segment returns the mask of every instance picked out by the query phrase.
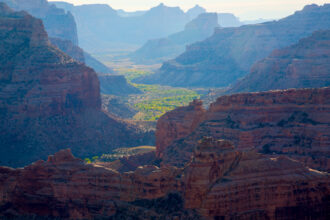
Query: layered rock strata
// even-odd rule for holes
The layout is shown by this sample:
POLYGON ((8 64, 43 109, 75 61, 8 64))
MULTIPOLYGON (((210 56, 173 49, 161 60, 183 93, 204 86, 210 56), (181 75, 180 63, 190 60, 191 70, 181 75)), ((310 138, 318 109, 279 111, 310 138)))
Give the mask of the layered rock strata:
POLYGON ((217 101, 211 104, 209 109, 203 114, 193 117, 187 117, 191 115, 197 114, 201 111, 189 111, 186 109, 193 109, 193 104, 188 108, 180 108, 164 115, 158 122, 157 127, 159 129, 156 133, 156 140, 158 156, 163 159, 163 162, 182 166, 184 163, 189 161, 198 140, 205 136, 209 136, 232 141, 238 149, 251 149, 255 148, 266 154, 283 154, 302 161, 307 165, 313 168, 328 171, 330 170, 329 163, 330 154, 329 150, 330 140, 330 120, 330 88, 323 88, 319 89, 293 89, 289 90, 239 94, 219 97, 217 101), (197 127, 193 126, 181 129, 182 126, 192 124, 195 121, 200 121, 197 127), (172 130, 176 134, 182 134, 181 136, 173 138, 172 130))
POLYGON ((42 21, 31 16, 25 12, 14 12, 4 4, 0 2, 0 118, 1 122, 0 127, 0 165, 22 166, 56 152, 60 149, 70 147, 77 156, 88 156, 100 154, 111 151, 114 147, 139 145, 139 141, 146 142, 140 144, 150 144, 144 133, 131 124, 119 120, 101 111, 101 103, 99 82, 96 73, 90 68, 81 63, 77 62, 54 46, 50 44, 46 32, 43 27, 42 21))
POLYGON ((310 37, 302 39, 295 45, 282 49, 274 51, 271 55, 255 64, 252 68, 250 73, 231 88, 228 93, 246 92, 265 91, 278 89, 301 88, 317 88, 330 86, 330 30, 316 31, 310 37))
POLYGON ((328 174, 309 169, 297 162, 282 156, 269 158, 252 151, 240 151, 235 149, 231 142, 209 138, 204 138, 194 152, 193 158, 184 169, 168 166, 160 168, 150 165, 140 167, 133 172, 120 173, 100 165, 85 164, 82 160, 73 157, 69 150, 63 150, 49 157, 47 161, 38 161, 22 169, 15 169, 0 167, 0 216, 7 218, 17 218, 28 217, 54 219, 86 219, 105 218, 120 219, 135 215, 135 219, 170 219, 286 219, 308 218, 325 219, 328 215, 329 183, 328 174))

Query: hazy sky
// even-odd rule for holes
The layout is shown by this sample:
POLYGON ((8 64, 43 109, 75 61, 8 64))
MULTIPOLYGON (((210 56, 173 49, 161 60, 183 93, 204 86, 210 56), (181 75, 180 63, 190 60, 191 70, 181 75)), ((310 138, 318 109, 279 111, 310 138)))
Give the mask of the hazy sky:
POLYGON ((293 13, 294 11, 302 9, 304 5, 314 3, 319 4, 330 3, 330 0, 326 1, 322 0, 63 0, 72 3, 76 5, 83 4, 102 3, 106 3, 115 9, 123 9, 127 11, 145 10, 155 6, 162 2, 169 6, 180 6, 183 10, 187 10, 197 4, 205 8, 210 12, 230 12, 244 20, 250 19, 267 18, 281 18, 293 13))

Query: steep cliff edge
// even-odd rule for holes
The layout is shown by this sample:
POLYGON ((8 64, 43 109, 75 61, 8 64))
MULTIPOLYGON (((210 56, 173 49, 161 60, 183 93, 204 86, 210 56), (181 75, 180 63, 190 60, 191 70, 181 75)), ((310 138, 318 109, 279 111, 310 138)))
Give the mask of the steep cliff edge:
POLYGON ((192 162, 184 169, 184 180, 185 186, 184 195, 186 208, 196 208, 202 216, 209 217, 206 219, 299 219, 303 218, 326 219, 328 214, 327 207, 327 200, 329 195, 328 174, 305 168, 298 162, 287 158, 283 156, 269 158, 251 151, 235 150, 233 145, 227 141, 210 138, 204 138, 194 152, 192 162))
MULTIPOLYGON (((239 94, 219 97, 216 102, 212 103, 210 107, 205 114, 200 116, 202 120, 196 128, 191 127, 191 132, 186 132, 178 139, 173 139, 170 131, 175 128, 180 128, 182 124, 189 124, 191 119, 182 120, 185 115, 190 115, 195 113, 188 111, 185 114, 185 109, 178 109, 166 114, 158 120, 157 128, 167 128, 162 132, 156 131, 156 136, 157 150, 164 163, 182 165, 189 160, 198 140, 205 136, 211 136, 216 138, 229 140, 233 142, 238 149, 250 149, 255 148, 266 154, 283 154, 303 162, 307 165, 313 168, 328 171, 330 170, 330 154, 329 150, 330 138, 330 120, 330 88, 321 88, 319 89, 293 89, 289 90, 239 94)), ((179 129, 176 133, 180 133, 179 129)))
POLYGON ((100 165, 85 164, 82 160, 73 157, 69 150, 62 150, 53 156, 49 156, 47 161, 39 161, 20 169, 13 169, 5 167, 0 167, 0 217, 9 218, 24 218, 71 219, 88 219, 103 218, 120 219, 134 217, 134 219, 226 219, 268 219, 275 220, 309 218, 325 220, 328 214, 329 174, 308 169, 297 162, 282 156, 269 158, 251 151, 237 151, 230 142, 208 138, 204 138, 194 152, 193 159, 184 169, 168 166, 160 168, 150 165, 139 167, 135 172, 120 173, 100 165))
POLYGON ((295 45, 282 49, 274 51, 271 55, 255 64, 252 68, 250 73, 236 84, 228 91, 229 93, 246 92, 263 91, 279 89, 300 88, 317 88, 330 86, 330 30, 323 31, 318 31, 314 33, 310 37, 302 39, 295 45))
POLYGON ((21 166, 54 153, 60 149, 70 147, 77 156, 83 156, 99 154, 110 151, 114 147, 139 145, 141 141, 149 144, 145 135, 134 126, 107 115, 101 111, 101 104, 99 83, 96 73, 91 69, 73 59, 55 47, 51 45, 48 39, 41 20, 32 17, 25 12, 14 12, 3 3, 0 3, 0 102, 0 135, 0 165, 21 166))

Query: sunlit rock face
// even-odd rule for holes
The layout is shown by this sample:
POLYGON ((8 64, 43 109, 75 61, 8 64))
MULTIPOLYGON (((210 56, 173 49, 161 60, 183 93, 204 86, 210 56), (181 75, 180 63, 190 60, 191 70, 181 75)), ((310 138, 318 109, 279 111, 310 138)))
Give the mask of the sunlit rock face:
POLYGON ((191 163, 184 170, 184 181, 185 208, 196 208, 201 215, 210 219, 230 219, 234 218, 243 219, 295 219, 308 216, 312 218, 325 219, 327 214, 326 201, 328 194, 329 196, 328 174, 310 170, 299 163, 284 156, 270 158, 252 151, 235 150, 234 146, 231 142, 223 140, 218 140, 211 138, 204 138, 195 149, 191 163))
POLYGON ((330 86, 330 31, 328 30, 314 32, 310 37, 302 39, 295 45, 282 49, 274 51, 271 55, 255 64, 252 68, 251 72, 243 79, 238 82, 228 91, 229 93, 246 92, 265 91, 278 89, 301 88, 317 88, 330 86))
POLYGON ((156 135, 156 139, 157 153, 158 157, 163 157, 163 153, 168 146, 175 141, 185 137, 193 131, 200 123, 203 119, 205 112, 205 110, 202 105, 202 101, 195 100, 188 105, 190 106, 184 107, 180 107, 172 111, 167 113, 158 120, 157 124, 156 135))
POLYGON ((90 68, 68 56, 50 43, 41 20, 35 18, 24 12, 14 12, 1 2, 0 7, 0 115, 1 122, 0 127, 1 136, 0 141, 0 165, 22 166, 56 152, 60 149, 70 147, 77 156, 97 155, 109 151, 114 147, 138 145, 149 139, 134 126, 101 112, 100 86, 96 73, 90 68))
POLYGON ((219 97, 216 102, 212 103, 209 109, 198 117, 203 119, 195 126, 191 126, 193 119, 188 117, 186 120, 177 120, 199 113, 199 111, 184 111, 180 112, 179 109, 166 114, 159 120, 158 124, 159 130, 156 131, 156 135, 157 150, 159 157, 163 159, 163 162, 182 166, 185 162, 189 161, 198 140, 205 136, 209 136, 232 141, 238 149, 255 149, 266 154, 283 154, 303 162, 312 168, 329 171, 329 147, 330 141, 329 136, 330 88, 321 88, 319 89, 296 89, 255 93, 245 93, 219 97), (184 134, 174 139, 171 130, 184 125, 189 125, 184 134))
POLYGON ((13 169, 5 167, 0 167, 0 197, 1 217, 12 218, 32 217, 54 219, 58 218, 71 219, 88 219, 103 218, 120 219, 135 216, 135 219, 188 219, 295 219, 305 217, 320 219, 327 219, 327 201, 329 194, 329 174, 309 169, 298 162, 283 156, 268 157, 253 151, 236 150, 232 143, 228 141, 209 138, 203 138, 195 150, 191 161, 182 169, 171 166, 164 166, 160 168, 152 165, 141 166, 133 172, 120 173, 100 165, 86 164, 81 160, 74 157, 69 150, 63 150, 49 157, 47 161, 38 161, 21 169, 13 169))

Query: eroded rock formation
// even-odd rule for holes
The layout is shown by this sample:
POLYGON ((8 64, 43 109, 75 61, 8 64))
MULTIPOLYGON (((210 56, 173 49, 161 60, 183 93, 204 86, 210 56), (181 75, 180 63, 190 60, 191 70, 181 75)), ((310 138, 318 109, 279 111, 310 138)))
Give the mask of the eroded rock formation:
POLYGON ((283 156, 271 158, 269 158, 251 151, 242 151, 234 150, 234 146, 230 142, 221 140, 215 140, 211 138, 202 139, 201 145, 194 151, 194 156, 192 161, 185 170, 185 208, 196 208, 203 216, 210 217, 210 219, 295 219, 306 218, 325 219, 328 213, 327 208, 327 200, 329 195, 328 174, 310 170, 302 166, 299 162, 291 160, 283 156))
POLYGON ((255 64, 252 68, 250 73, 231 88, 228 92, 231 93, 244 92, 265 91, 278 89, 301 88, 317 88, 330 86, 330 30, 316 31, 310 37, 302 39, 297 44, 280 50, 275 50, 271 55, 255 64))
POLYGON ((175 141, 185 137, 193 131, 200 123, 203 119, 205 112, 205 110, 202 105, 202 101, 194 100, 189 106, 185 107, 180 107, 166 114, 159 119, 157 123, 156 133, 156 137, 157 155, 161 158, 164 151, 169 145, 175 141))
POLYGON ((235 150, 231 142, 209 138, 204 138, 194 152, 193 158, 184 169, 168 166, 160 168, 150 165, 140 167, 133 172, 120 173, 100 165, 86 164, 81 160, 73 157, 69 150, 63 150, 49 157, 47 161, 38 161, 22 169, 15 169, 0 167, 0 216, 7 218, 31 217, 38 218, 86 219, 105 218, 119 219, 135 216, 135 219, 185 219, 229 219, 233 218, 248 219, 287 219, 308 218, 325 219, 329 213, 327 205, 329 197, 329 174, 306 168, 299 163, 283 156, 270 158, 252 151, 235 150))
POLYGON ((187 116, 200 113, 197 111, 188 111, 184 108, 178 109, 164 115, 158 122, 156 136, 157 152, 164 162, 182 166, 185 162, 189 161, 198 140, 205 136, 209 136, 232 141, 238 149, 250 149, 255 148, 266 154, 284 154, 304 162, 307 165, 313 168, 329 171, 330 169, 329 164, 330 126, 330 88, 322 88, 320 89, 293 89, 289 90, 239 94, 227 96, 223 96, 217 99, 203 115, 203 113, 197 118, 202 118, 197 127, 189 126, 195 119, 187 116), (173 130, 175 135, 182 133, 181 136, 173 138, 173 130), (188 125, 188 128, 180 129, 183 125, 188 125), (186 117, 185 120, 177 120, 184 117, 186 117))
POLYGON ((101 111, 100 87, 96 73, 90 68, 81 63, 77 62, 54 46, 50 44, 46 32, 43 27, 42 21, 31 16, 25 12, 14 12, 3 3, 0 3, 0 116, 1 123, 0 128, 0 165, 22 166, 56 152, 60 149, 70 147, 77 156, 88 156, 108 152, 114 147, 139 145, 140 141, 148 143, 145 138, 144 133, 132 125, 108 115, 101 111))

